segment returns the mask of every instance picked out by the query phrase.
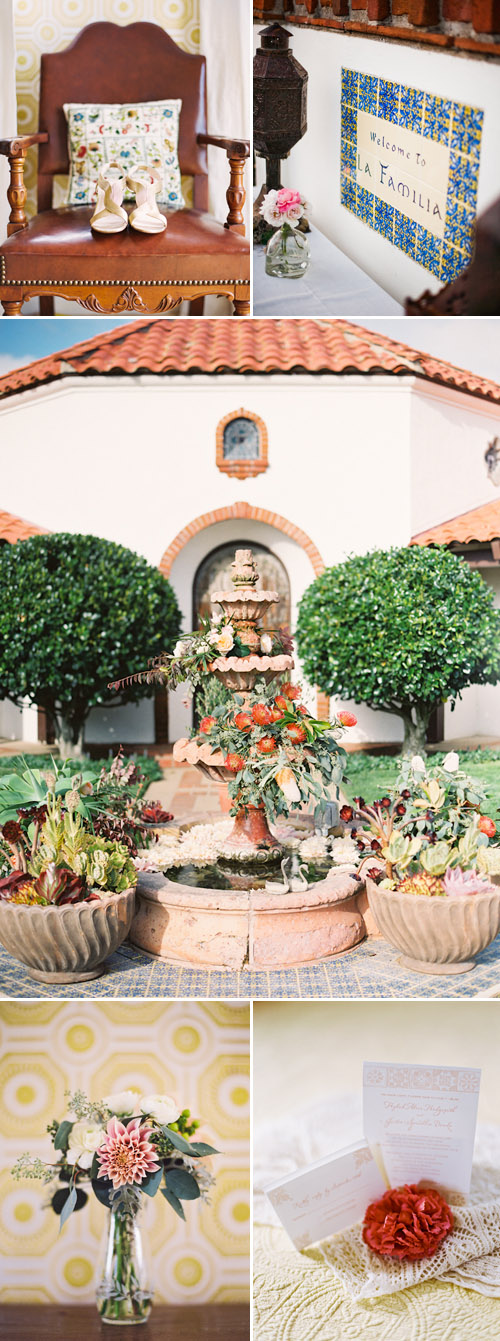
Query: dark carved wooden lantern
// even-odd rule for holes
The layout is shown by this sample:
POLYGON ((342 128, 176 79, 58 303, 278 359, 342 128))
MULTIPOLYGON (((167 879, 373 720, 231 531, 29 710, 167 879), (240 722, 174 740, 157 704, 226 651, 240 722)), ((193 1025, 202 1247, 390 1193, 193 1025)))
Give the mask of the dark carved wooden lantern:
POLYGON ((289 50, 290 34, 281 24, 275 22, 260 31, 261 45, 254 56, 254 146, 257 153, 266 159, 266 190, 281 188, 281 160, 287 157, 295 144, 303 137, 307 130, 307 90, 308 74, 289 50))

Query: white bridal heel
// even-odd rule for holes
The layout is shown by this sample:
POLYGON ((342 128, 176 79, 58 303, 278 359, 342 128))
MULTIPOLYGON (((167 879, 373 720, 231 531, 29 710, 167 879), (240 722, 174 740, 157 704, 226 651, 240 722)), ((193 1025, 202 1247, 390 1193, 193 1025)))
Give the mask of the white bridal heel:
POLYGON ((128 215, 122 204, 125 187, 125 180, 118 165, 113 162, 102 169, 98 179, 97 194, 97 199, 94 211, 89 224, 93 230, 109 234, 122 231, 128 226, 128 215))
POLYGON ((130 225, 138 231, 151 234, 163 231, 167 226, 167 221, 164 215, 160 212, 156 200, 156 195, 161 183, 160 175, 153 169, 142 165, 134 171, 145 175, 143 176, 127 177, 127 187, 136 195, 136 207, 130 212, 129 219, 130 225))

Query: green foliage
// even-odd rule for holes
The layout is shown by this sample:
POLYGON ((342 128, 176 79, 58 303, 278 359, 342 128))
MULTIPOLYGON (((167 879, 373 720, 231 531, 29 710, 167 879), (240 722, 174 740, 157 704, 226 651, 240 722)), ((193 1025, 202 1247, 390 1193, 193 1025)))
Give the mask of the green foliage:
POLYGON ((229 705, 233 700, 233 693, 214 675, 208 675, 196 691, 194 702, 195 712, 195 721, 196 729, 204 716, 212 715, 217 707, 229 705))
MULTIPOLYGON (((401 760, 399 756, 379 755, 370 755, 362 752, 347 755, 343 789, 351 803, 355 795, 362 795, 370 805, 376 798, 392 791, 401 768, 401 760)), ((482 789, 487 797, 489 813, 494 816, 500 805, 500 750, 477 749, 468 751, 460 750, 460 757, 463 765, 469 775, 482 789)), ((429 763, 439 765, 443 763, 446 752, 433 752, 429 759, 429 763)))
MULTIPOLYGON (((16 773, 23 774, 27 768, 44 771, 51 770, 54 757, 58 762, 58 751, 54 749, 53 754, 49 749, 46 753, 10 755, 0 757, 0 779, 5 774, 16 773)), ((143 796, 152 782, 163 779, 163 771, 156 757, 152 755, 135 753, 126 757, 135 762, 143 775, 143 781, 137 786, 137 795, 143 796)), ((68 766, 68 771, 72 773, 84 773, 96 778, 103 768, 108 771, 112 763, 112 757, 101 758, 93 760, 85 756, 80 757, 74 756, 68 766)))
POLYGON ((306 675, 324 691, 405 716, 417 708, 427 719, 434 703, 455 699, 468 684, 497 683, 500 678, 500 612, 494 608, 494 593, 468 564, 444 548, 432 549, 416 546, 351 557, 343 563, 328 569, 311 584, 300 602, 297 636, 298 650, 306 675))
MULTIPOLYGON (((35 536, 19 544, 0 548, 0 578, 2 594, 0 613, 0 695, 16 702, 23 697, 45 708, 61 731, 61 722, 68 725, 75 744, 90 708, 113 699, 106 686, 135 663, 156 655, 173 644, 180 629, 180 615, 176 598, 167 580, 143 558, 115 543, 92 536, 59 534, 35 536)), ((138 701, 153 688, 131 684, 122 690, 120 702, 138 701)))

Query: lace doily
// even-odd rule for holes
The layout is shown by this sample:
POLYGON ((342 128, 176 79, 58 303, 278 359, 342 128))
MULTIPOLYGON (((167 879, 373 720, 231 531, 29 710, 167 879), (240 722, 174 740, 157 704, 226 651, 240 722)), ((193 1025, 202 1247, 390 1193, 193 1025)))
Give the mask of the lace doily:
POLYGON ((363 1241, 361 1224, 303 1251, 303 1255, 324 1262, 343 1286, 354 1299, 374 1298, 393 1293, 430 1279, 455 1280, 455 1271, 465 1273, 459 1278, 468 1288, 500 1297, 500 1200, 469 1207, 453 1206, 454 1228, 433 1256, 416 1262, 407 1262, 381 1257, 371 1251, 363 1241))
MULTIPOLYGON (((260 1126, 255 1133, 255 1190, 254 1273, 255 1341, 362 1341, 448 1341, 491 1341, 500 1335, 500 1302, 497 1282, 500 1263, 499 1254, 480 1255, 480 1290, 478 1284, 477 1258, 447 1270, 445 1275, 380 1296, 352 1298, 324 1260, 300 1253, 292 1245, 262 1189, 273 1180, 322 1157, 362 1137, 361 1096, 349 1094, 282 1121, 260 1126)), ((479 1126, 469 1208, 482 1206, 500 1195, 500 1125, 479 1126)))

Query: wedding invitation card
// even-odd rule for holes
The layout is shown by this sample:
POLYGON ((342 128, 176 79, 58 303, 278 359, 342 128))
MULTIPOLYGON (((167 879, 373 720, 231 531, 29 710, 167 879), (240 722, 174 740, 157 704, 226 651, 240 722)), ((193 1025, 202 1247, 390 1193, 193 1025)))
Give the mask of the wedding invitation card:
POLYGON ((423 1181, 428 1185, 467 1196, 470 1184, 481 1071, 475 1068, 454 1068, 365 1062, 363 1070, 363 1124, 365 1137, 376 1158, 380 1155, 390 1186, 423 1181))
POLYGON ((300 1249, 351 1226, 363 1217, 368 1204, 382 1195, 386 1189, 384 1181, 365 1141, 361 1141, 302 1169, 297 1171, 269 1185, 266 1192, 282 1223, 296 1247, 300 1249))

